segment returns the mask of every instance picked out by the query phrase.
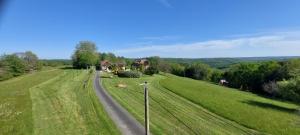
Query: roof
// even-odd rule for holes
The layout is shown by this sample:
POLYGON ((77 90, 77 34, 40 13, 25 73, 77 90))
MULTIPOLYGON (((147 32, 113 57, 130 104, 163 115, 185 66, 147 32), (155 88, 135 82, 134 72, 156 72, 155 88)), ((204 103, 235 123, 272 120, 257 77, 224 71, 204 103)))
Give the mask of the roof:
POLYGON ((105 60, 103 61, 101 61, 101 65, 110 65, 111 63, 109 61, 105 60))

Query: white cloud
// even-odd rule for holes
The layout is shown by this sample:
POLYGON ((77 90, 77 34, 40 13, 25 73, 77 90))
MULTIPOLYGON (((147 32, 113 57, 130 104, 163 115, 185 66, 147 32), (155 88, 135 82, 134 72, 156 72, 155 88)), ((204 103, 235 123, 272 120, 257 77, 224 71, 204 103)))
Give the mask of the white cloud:
POLYGON ((214 40, 198 42, 190 43, 181 43, 166 45, 151 45, 143 46, 132 48, 116 50, 115 52, 119 55, 130 57, 140 57, 151 56, 155 55, 163 57, 191 57, 195 58, 204 57, 240 57, 263 56, 291 56, 300 55, 300 32, 278 32, 272 34, 255 36, 249 37, 241 37, 232 39, 214 40))

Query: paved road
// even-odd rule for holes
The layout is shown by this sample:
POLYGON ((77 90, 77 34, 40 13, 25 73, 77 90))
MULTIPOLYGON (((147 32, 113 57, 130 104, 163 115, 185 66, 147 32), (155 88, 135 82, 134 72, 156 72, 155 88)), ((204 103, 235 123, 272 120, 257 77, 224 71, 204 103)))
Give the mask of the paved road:
POLYGON ((106 111, 117 126, 124 135, 145 135, 144 128, 137 120, 135 120, 133 116, 112 98, 100 84, 99 81, 100 79, 99 74, 99 73, 98 70, 95 78, 94 81, 94 88, 96 91, 96 93, 100 101, 103 105, 106 111))

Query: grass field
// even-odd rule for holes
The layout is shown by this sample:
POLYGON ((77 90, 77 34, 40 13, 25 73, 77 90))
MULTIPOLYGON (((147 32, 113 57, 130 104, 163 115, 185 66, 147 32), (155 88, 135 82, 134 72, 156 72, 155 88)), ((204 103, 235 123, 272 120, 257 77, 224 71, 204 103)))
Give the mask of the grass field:
POLYGON ((291 103, 277 101, 261 97, 253 94, 215 85, 209 83, 171 75, 167 75, 169 76, 161 80, 160 84, 171 91, 193 102, 206 108, 212 112, 241 124, 248 127, 264 132, 276 135, 295 135, 300 134, 300 117, 299 106, 291 103))
POLYGON ((22 76, 5 81, 0 82, 0 134, 12 134, 16 135, 21 134, 31 134, 33 131, 32 110, 32 104, 29 89, 58 75, 63 72, 60 70, 49 70, 27 75, 22 76))
POLYGON ((134 115, 139 122, 143 123, 144 119, 144 111, 143 86, 138 85, 145 81, 149 81, 150 107, 150 127, 152 135, 153 134, 219 134, 217 135, 224 134, 232 135, 236 134, 238 135, 245 134, 260 134, 260 133, 223 118, 215 114, 200 106, 193 103, 186 99, 181 97, 162 87, 159 83, 160 79, 165 79, 165 76, 160 75, 156 75, 153 77, 147 76, 137 79, 129 78, 117 78, 119 77, 110 78, 106 75, 102 79, 102 84, 114 98, 132 114, 134 115), (124 84, 128 86, 125 88, 115 87, 119 84, 124 84))
POLYGON ((45 135, 76 134, 80 135, 85 134, 120 134, 116 127, 107 115, 94 92, 92 83, 93 75, 89 75, 85 70, 66 70, 56 69, 56 70, 40 72, 31 75, 27 75, 0 83, 0 94, 1 98, 0 101, 1 105, 0 114, 0 134, 35 134, 39 135, 41 134, 45 135), (84 80, 87 80, 87 87, 83 88, 84 80))

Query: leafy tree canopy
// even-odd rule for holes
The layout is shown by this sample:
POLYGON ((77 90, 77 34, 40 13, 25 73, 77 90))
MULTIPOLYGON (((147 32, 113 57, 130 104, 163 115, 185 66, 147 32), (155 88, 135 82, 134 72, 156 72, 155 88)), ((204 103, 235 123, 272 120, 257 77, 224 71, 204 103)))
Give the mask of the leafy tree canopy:
POLYGON ((99 54, 97 53, 97 49, 95 43, 88 41, 81 41, 76 47, 76 49, 72 57, 73 62, 73 66, 77 68, 86 68, 86 67, 95 65, 99 59, 99 54))

